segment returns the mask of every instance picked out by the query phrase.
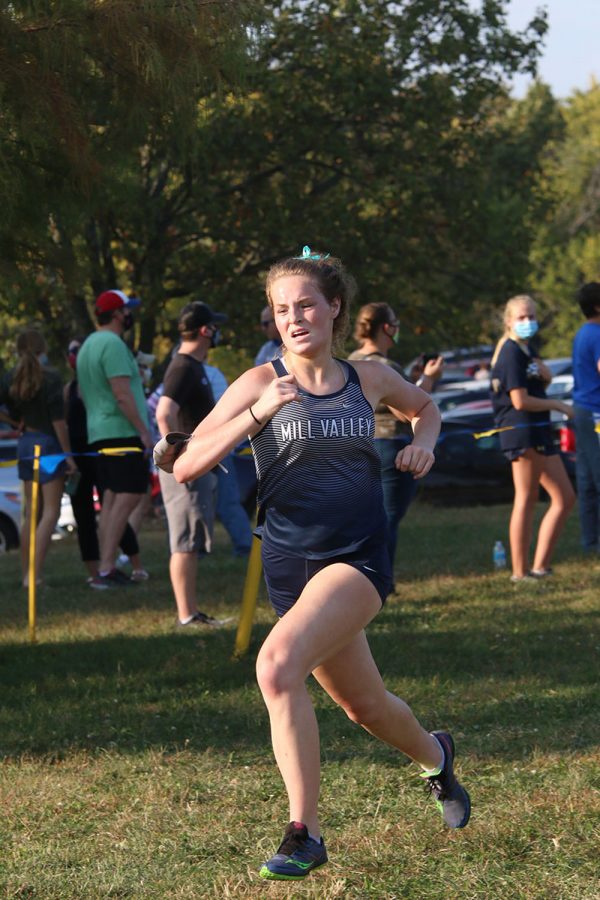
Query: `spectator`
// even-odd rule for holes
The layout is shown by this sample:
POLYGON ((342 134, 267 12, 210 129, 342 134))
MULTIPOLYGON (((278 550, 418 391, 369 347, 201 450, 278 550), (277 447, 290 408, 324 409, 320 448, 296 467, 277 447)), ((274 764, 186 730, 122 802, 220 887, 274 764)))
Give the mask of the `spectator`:
POLYGON ((263 330, 267 340, 261 347, 258 352, 255 359, 255 365, 261 365, 281 355, 282 343, 280 336, 275 325, 273 313, 270 307, 266 306, 261 312, 260 325, 263 330))
MULTIPOLYGON (((180 484, 170 475, 160 470, 159 475, 163 501, 169 528, 170 557, 169 570, 180 626, 201 625, 215 625, 218 621, 198 610, 196 594, 198 554, 210 552, 215 510, 216 475, 209 472, 185 485, 180 484)), ((201 301, 195 301, 183 307, 178 320, 178 329, 181 336, 181 343, 165 373, 162 392, 156 408, 156 420, 161 435, 175 431, 191 433, 214 407, 213 393, 203 365, 210 347, 216 344, 218 337, 218 325, 226 319, 224 315, 213 311, 201 301)))
POLYGON ((505 331, 495 350, 492 360, 491 384, 496 427, 500 430, 500 443, 504 454, 511 463, 515 494, 509 532, 512 563, 512 582, 517 583, 551 575, 550 561, 557 541, 575 501, 575 495, 562 461, 554 444, 550 424, 550 410, 556 410, 571 418, 573 408, 559 400, 547 399, 545 388, 552 378, 550 371, 533 351, 530 341, 538 332, 535 303, 528 295, 519 295, 509 300, 504 311, 505 331), (528 559, 533 527, 533 515, 541 484, 549 496, 550 504, 540 524, 532 568, 529 572, 528 559))
MULTIPOLYGON (((137 543, 144 520, 149 514, 152 508, 152 497, 151 474, 149 478, 147 491, 140 499, 129 516, 128 523, 137 543)), ((148 402, 152 377, 152 366, 155 361, 155 356, 138 350, 135 356, 143 386, 149 420, 149 424, 152 440, 155 441, 155 435, 150 417, 150 407, 148 402)), ((123 567, 130 563, 132 567, 131 576, 134 581, 144 581, 149 579, 149 573, 140 564, 139 553, 132 554, 124 550, 117 560, 117 566, 123 567)))
POLYGON ((598 553, 600 530, 600 435, 597 430, 600 423, 600 282, 589 282, 578 291, 578 301, 586 321, 577 332, 573 343, 574 405, 576 440, 576 471, 578 494, 581 537, 584 550, 598 553))
MULTIPOLYGON (((25 513, 20 542, 23 579, 23 587, 29 587, 29 558, 32 503, 33 465, 34 446, 39 445, 41 456, 72 452, 64 415, 62 380, 58 373, 48 366, 45 339, 36 329, 28 329, 18 335, 16 345, 18 360, 15 368, 3 377, 0 387, 0 403, 5 404, 11 419, 20 423, 21 433, 18 442, 18 476, 23 483, 25 504, 25 513)), ((54 529, 58 520, 66 473, 70 474, 76 470, 72 457, 68 457, 50 472, 40 465, 39 475, 41 516, 36 527, 35 583, 41 583, 43 566, 54 529)))
MULTIPOLYGON (((96 483, 97 467, 95 458, 90 455, 91 449, 88 443, 86 409, 79 393, 76 371, 77 356, 84 339, 73 338, 68 345, 68 363, 76 375, 65 387, 65 409, 70 441, 79 476, 72 491, 67 484, 70 495, 73 512, 77 527, 77 537, 81 559, 89 573, 88 584, 98 575, 100 553, 96 520, 95 493, 101 499, 96 483)), ((137 538, 134 528, 127 522, 120 543, 121 550, 132 562, 133 569, 131 578, 135 581, 144 580, 149 576, 142 567, 137 538)))
MULTIPOLYGON (((240 492, 236 472, 235 453, 230 453, 222 460, 222 464, 216 468, 217 483, 216 513, 231 538, 234 556, 247 556, 250 552, 252 541, 252 531, 248 517, 245 510, 240 501, 240 492)), ((211 385, 215 404, 221 398, 228 386, 226 378, 218 368, 204 364, 204 368, 211 385)))
MULTIPOLYGON (((397 544, 399 525, 416 493, 417 483, 412 473, 400 470, 396 463, 399 453, 413 440, 412 428, 406 419, 399 420, 385 404, 380 404, 375 411, 375 445, 380 457, 384 505, 388 523, 388 547, 393 566, 397 544)), ((402 368, 387 357, 399 334, 400 323, 392 308, 385 302, 373 302, 359 309, 353 337, 361 346, 349 356, 349 360, 374 360, 389 366, 404 377, 402 368)), ((419 366, 417 384, 428 393, 432 392, 436 382, 442 374, 443 359, 439 356, 419 366)))
POLYGON ((91 579, 90 587, 101 590, 132 584, 132 579, 115 568, 118 545, 130 514, 148 489, 149 471, 145 452, 153 446, 149 426, 142 381, 135 358, 123 339, 124 333, 133 327, 133 310, 139 306, 139 301, 118 290, 108 290, 98 296, 95 307, 99 329, 86 339, 77 356, 77 374, 81 396, 86 407, 88 438, 92 450, 101 453, 97 460, 96 482, 103 499, 98 528, 100 559, 98 574, 91 579), (140 451, 117 455, 101 452, 133 447, 140 451))

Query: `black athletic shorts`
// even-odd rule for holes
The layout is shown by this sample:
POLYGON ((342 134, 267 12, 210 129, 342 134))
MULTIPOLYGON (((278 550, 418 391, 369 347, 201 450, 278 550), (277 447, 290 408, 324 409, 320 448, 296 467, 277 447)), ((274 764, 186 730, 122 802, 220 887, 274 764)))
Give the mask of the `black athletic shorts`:
POLYGON ((286 555, 263 540, 261 549, 264 575, 270 602, 279 617, 283 616, 294 604, 308 582, 317 572, 334 563, 345 563, 358 569, 372 582, 380 597, 383 605, 387 597, 393 590, 393 574, 387 546, 386 534, 382 533, 370 539, 353 552, 323 559, 312 559, 286 555))
MULTIPOLYGON (((145 494, 148 489, 150 480, 148 459, 145 452, 132 452, 121 455, 106 455, 101 453, 96 458, 96 468, 97 488, 101 491, 109 490, 115 493, 145 494)), ((137 448, 144 451, 144 447, 140 439, 136 437, 126 437, 95 441, 90 446, 90 450, 97 452, 104 448, 137 448)))
POLYGON ((537 446, 522 448, 517 448, 503 451, 503 454, 510 462, 515 461, 524 455, 528 449, 533 449, 541 455, 548 456, 557 455, 559 452, 558 448, 552 444, 542 444, 537 446))

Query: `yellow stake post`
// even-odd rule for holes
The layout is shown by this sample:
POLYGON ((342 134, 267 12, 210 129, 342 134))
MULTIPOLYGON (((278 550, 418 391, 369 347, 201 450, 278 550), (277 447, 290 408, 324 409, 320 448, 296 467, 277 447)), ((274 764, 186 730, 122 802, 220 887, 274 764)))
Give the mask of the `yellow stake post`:
POLYGON ((250 642, 251 630, 255 612, 260 581, 262 573, 261 548, 261 541, 254 535, 250 552, 243 593, 240 617, 237 630, 234 654, 234 658, 240 658, 247 652, 250 642))
POLYGON ((30 537, 29 544, 29 560, 28 601, 29 623, 29 636, 31 644, 36 642, 36 575, 35 570, 37 517, 39 482, 39 461, 41 449, 41 445, 34 445, 33 475, 31 505, 30 537))

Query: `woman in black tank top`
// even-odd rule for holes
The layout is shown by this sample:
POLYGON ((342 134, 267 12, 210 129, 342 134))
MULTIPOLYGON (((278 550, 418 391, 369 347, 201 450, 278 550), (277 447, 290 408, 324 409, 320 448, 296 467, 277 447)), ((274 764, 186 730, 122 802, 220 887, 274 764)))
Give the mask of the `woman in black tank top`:
POLYGON ((332 352, 345 334, 354 284, 339 261, 304 249, 302 256, 286 259, 271 268, 265 289, 285 351, 281 368, 268 363, 243 373, 185 443, 173 464, 173 446, 169 450, 169 465, 178 481, 187 481, 207 472, 248 434, 255 450, 263 528, 263 559, 270 598, 280 617, 263 644, 257 662, 257 677, 270 717, 273 749, 289 797, 290 821, 278 851, 259 870, 266 879, 301 879, 328 860, 317 812, 320 776, 318 725, 305 682, 311 673, 347 715, 370 733, 413 758, 422 768, 449 828, 464 828, 470 815, 469 797, 453 775, 454 744, 449 733, 424 731, 405 702, 386 691, 363 631, 376 614, 392 585, 389 558, 385 545, 385 517, 378 476, 379 464, 374 442, 373 410, 381 401, 403 414, 411 423, 414 439, 398 453, 395 466, 419 479, 429 471, 439 430, 439 412, 428 396, 387 366, 374 362, 341 363, 332 352))

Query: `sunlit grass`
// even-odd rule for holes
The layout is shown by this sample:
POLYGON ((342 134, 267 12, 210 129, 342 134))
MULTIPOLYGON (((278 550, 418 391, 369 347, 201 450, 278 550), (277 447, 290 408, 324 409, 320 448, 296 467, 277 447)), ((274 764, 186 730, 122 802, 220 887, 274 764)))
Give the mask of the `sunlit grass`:
MULTIPOLYGON (((215 632, 177 632, 167 570, 167 546, 161 524, 152 522, 142 534, 144 561, 152 580, 126 591, 95 593, 86 586, 74 538, 52 544, 46 582, 39 598, 38 644, 28 643, 25 591, 20 588, 16 555, 0 558, 2 609, 0 765, 0 895, 5 897, 86 898, 310 897, 315 898, 597 898, 599 728, 597 615, 600 563, 579 554, 577 521, 573 518, 557 552, 555 577, 528 591, 510 585, 507 574, 492 572, 492 545, 506 534, 508 508, 437 509, 416 503, 401 528, 396 591, 369 630, 370 641, 389 688, 407 698, 426 727, 451 727, 458 745, 460 773, 471 790, 475 812, 465 832, 448 833, 407 760, 352 725, 317 689, 313 690, 321 727, 323 765, 322 818, 331 862, 302 885, 270 885, 257 878, 257 867, 275 849, 287 820, 286 800, 271 756, 267 717, 254 680, 253 659, 273 619, 261 593, 248 657, 232 662, 236 623, 215 632)), ((219 531, 215 556, 200 563, 200 606, 216 616, 237 615, 246 565, 231 556, 224 536, 219 531)))

